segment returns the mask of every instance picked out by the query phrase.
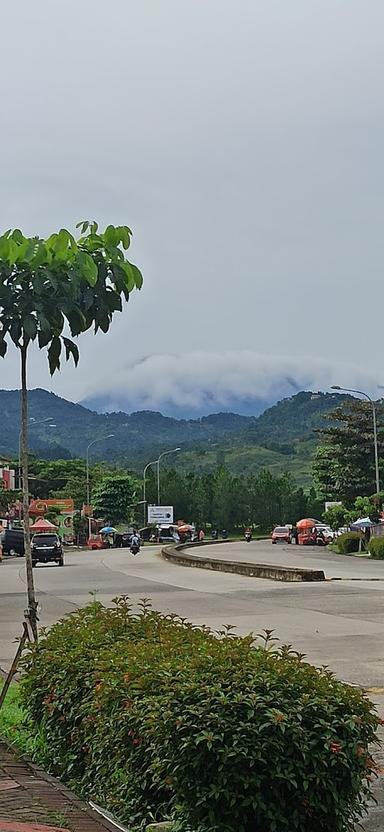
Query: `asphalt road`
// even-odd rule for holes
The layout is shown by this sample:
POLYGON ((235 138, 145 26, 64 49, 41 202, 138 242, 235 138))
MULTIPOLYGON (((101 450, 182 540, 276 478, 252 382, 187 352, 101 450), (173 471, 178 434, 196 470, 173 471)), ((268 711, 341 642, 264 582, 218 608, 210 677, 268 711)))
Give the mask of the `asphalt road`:
MULTIPOLYGON (((292 547, 272 546, 268 543, 253 542, 249 544, 242 543, 202 548, 201 555, 264 561, 270 556, 275 563, 291 563, 293 558, 303 558, 330 574, 337 571, 333 566, 358 572, 359 581, 347 579, 312 584, 284 583, 182 567, 166 562, 160 557, 158 548, 146 548, 135 558, 126 550, 111 550, 99 552, 74 552, 66 555, 66 566, 62 569, 54 565, 38 566, 34 572, 40 608, 40 624, 45 627, 90 600, 93 593, 105 604, 118 594, 128 594, 135 605, 143 598, 150 598, 155 608, 168 612, 176 612, 194 621, 218 629, 224 624, 234 624, 239 633, 258 632, 272 628, 281 641, 306 654, 309 660, 319 665, 326 664, 342 679, 369 687, 383 688, 384 684, 383 661, 384 620, 383 615, 384 587, 384 563, 363 562, 354 558, 344 558, 319 550, 306 550, 302 555, 292 547), (383 580, 371 580, 380 572, 383 580)), ((15 639, 21 631, 25 601, 24 560, 19 558, 6 560, 0 565, 0 667, 8 668, 15 650, 15 639)))

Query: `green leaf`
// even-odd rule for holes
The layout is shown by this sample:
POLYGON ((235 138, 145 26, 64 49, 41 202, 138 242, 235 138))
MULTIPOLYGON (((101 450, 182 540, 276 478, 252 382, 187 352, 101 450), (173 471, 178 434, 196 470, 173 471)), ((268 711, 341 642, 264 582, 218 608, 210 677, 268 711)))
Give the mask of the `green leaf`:
POLYGON ((11 239, 12 239, 17 243, 22 244, 26 239, 22 233, 20 229, 14 229, 12 233, 11 234, 11 239))
POLYGON ((97 282, 98 272, 97 265, 93 259, 90 255, 83 251, 78 251, 76 259, 76 263, 80 272, 82 276, 90 286, 95 286, 97 282))
POLYGON ((24 261, 25 257, 26 254, 29 248, 29 240, 25 238, 22 241, 17 244, 17 254, 15 258, 15 262, 20 262, 24 261))
POLYGON ((8 239, 8 251, 6 259, 7 259, 10 266, 14 265, 16 261, 17 257, 18 247, 17 243, 12 239, 8 239))
POLYGON ((95 334, 99 328, 105 333, 108 332, 111 323, 110 318, 107 312, 101 312, 95 319, 95 334))
POLYGON ((8 256, 9 248, 9 242, 8 238, 4 235, 0 237, 0 260, 7 260, 8 256))
POLYGON ((38 249, 38 242, 37 238, 33 238, 28 240, 28 244, 24 253, 23 258, 25 262, 30 263, 33 259, 38 249))
POLYGON ((62 346, 60 337, 54 336, 52 339, 50 346, 48 350, 48 358, 50 373, 52 376, 56 370, 60 368, 60 358, 61 350, 62 346))
POLYGON ((83 332, 88 328, 86 319, 81 310, 77 307, 73 307, 71 311, 66 314, 66 315, 70 328, 72 336, 76 336, 83 332))
POLYGON ((122 301, 119 293, 111 290, 106 291, 106 301, 108 308, 111 313, 115 311, 122 311, 122 301))
POLYGON ((38 333, 38 344, 40 349, 45 347, 49 344, 52 339, 52 333, 51 329, 41 329, 38 333))
POLYGON ((36 338, 37 330, 37 323, 35 317, 31 314, 30 314, 23 318, 22 325, 25 334, 29 340, 33 340, 36 338))
POLYGON ((17 319, 12 322, 12 323, 10 327, 10 335, 12 340, 15 345, 19 344, 22 332, 21 324, 19 320, 17 319))
POLYGON ((130 293, 134 289, 135 285, 135 278, 131 264, 127 261, 125 261, 120 264, 120 267, 124 274, 124 283, 126 288, 130 293))
POLYGON ((52 257, 51 252, 47 248, 44 242, 40 239, 36 239, 36 249, 33 257, 30 262, 34 269, 35 269, 41 266, 50 264, 52 257))
POLYGON ((114 245, 118 242, 118 238, 117 229, 112 225, 108 225, 105 230, 103 236, 106 244, 109 245, 114 245))
POLYGON ((77 346, 74 342, 67 338, 63 336, 63 341, 65 346, 66 354, 66 360, 68 361, 71 355, 73 358, 75 366, 77 366, 79 359, 79 350, 77 346))
POLYGON ((50 332, 51 328, 51 325, 44 313, 38 311, 37 316, 39 324, 41 330, 45 332, 50 332))
POLYGON ((89 221, 82 221, 76 224, 76 226, 77 230, 79 228, 81 229, 81 233, 83 234, 88 230, 89 226, 89 221))
POLYGON ((137 289, 141 290, 143 283, 143 278, 142 274, 138 268, 134 264, 130 263, 129 265, 130 265, 133 275, 135 283, 137 289))
POLYGON ((46 243, 47 248, 54 251, 58 235, 57 233, 53 233, 47 238, 46 243))
POLYGON ((119 231, 120 239, 124 249, 126 250, 129 248, 130 244, 130 237, 131 233, 130 229, 126 226, 119 226, 117 229, 118 233, 119 231))
POLYGON ((71 258, 75 253, 77 249, 77 244, 75 240, 71 234, 65 229, 60 229, 55 242, 54 243, 53 248, 55 259, 63 260, 64 261, 71 258))

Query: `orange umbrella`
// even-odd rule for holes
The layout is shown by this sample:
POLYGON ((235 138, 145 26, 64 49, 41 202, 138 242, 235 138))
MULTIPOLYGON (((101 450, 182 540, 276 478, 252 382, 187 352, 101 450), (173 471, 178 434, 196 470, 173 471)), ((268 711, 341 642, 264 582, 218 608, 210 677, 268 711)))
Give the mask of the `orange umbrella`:
POLYGON ((296 528, 299 529, 303 529, 312 528, 319 522, 311 518, 306 518, 301 520, 296 523, 296 528))

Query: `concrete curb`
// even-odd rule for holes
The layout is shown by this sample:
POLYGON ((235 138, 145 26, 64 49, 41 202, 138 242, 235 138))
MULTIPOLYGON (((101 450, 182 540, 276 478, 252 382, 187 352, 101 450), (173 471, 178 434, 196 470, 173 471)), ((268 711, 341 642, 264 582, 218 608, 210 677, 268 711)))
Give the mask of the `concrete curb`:
POLYGON ((326 581, 324 570, 315 570, 285 567, 268 564, 254 564, 245 562, 229 561, 200 556, 182 551, 186 549, 198 549, 202 546, 232 541, 210 541, 194 544, 190 543, 164 547, 160 552, 163 558, 181 566, 208 569, 214 571, 232 573, 247 576, 287 582, 313 582, 326 581))

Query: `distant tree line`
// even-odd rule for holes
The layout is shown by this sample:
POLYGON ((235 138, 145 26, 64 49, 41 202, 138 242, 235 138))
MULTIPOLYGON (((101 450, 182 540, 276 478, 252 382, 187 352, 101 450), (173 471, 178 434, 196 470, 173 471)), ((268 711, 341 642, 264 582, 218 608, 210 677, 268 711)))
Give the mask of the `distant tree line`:
MULTIPOLYGON (((294 523, 301 518, 308 516, 320 517, 325 507, 318 500, 313 489, 307 495, 302 488, 296 488, 290 474, 274 475, 264 468, 255 474, 235 476, 226 467, 219 467, 215 472, 201 475, 193 473, 181 473, 172 469, 163 471, 161 475, 161 502, 165 505, 173 505, 175 518, 194 522, 198 525, 204 527, 208 526, 233 530, 242 529, 247 526, 257 526, 261 532, 267 532, 277 524, 294 523)), ((148 502, 153 503, 157 502, 155 477, 151 474, 147 482, 147 494, 148 502)))
MULTIPOLYGON (((263 468, 257 474, 243 475, 233 475, 226 467, 222 466, 213 472, 204 474, 184 473, 164 467, 161 472, 161 504, 174 506, 174 517, 205 527, 215 527, 219 529, 240 530, 249 525, 258 527, 261 532, 268 532, 275 524, 292 523, 305 516, 320 518, 325 505, 317 499, 314 489, 307 493, 301 488, 297 488, 289 474, 275 475, 263 468)), ((142 500, 143 482, 137 475, 120 468, 103 464, 90 465, 90 480, 92 499, 100 515, 105 510, 113 524, 133 522, 139 526, 143 525, 143 505, 132 511, 131 505, 142 500)), ((75 511, 79 512, 86 501, 86 467, 84 459, 70 460, 43 460, 30 457, 30 494, 36 498, 74 498, 75 511)), ((157 504, 157 484, 153 469, 148 472, 146 487, 147 502, 157 504)))

